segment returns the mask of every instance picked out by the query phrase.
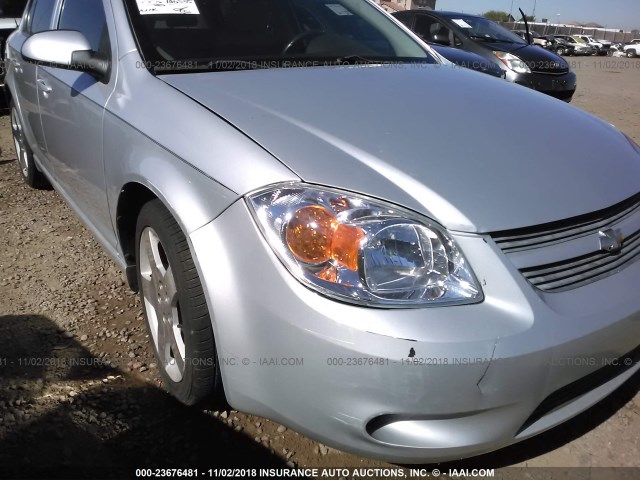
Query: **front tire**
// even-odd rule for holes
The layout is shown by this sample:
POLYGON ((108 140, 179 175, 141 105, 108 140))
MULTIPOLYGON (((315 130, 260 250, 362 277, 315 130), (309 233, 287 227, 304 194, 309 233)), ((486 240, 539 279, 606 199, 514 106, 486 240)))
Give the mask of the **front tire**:
POLYGON ((49 187, 49 183, 44 175, 40 172, 35 164, 33 153, 27 142, 24 132, 22 121, 14 102, 10 101, 10 110, 12 134, 18 162, 21 174, 24 181, 29 187, 40 189, 49 187))
POLYGON ((632 58, 636 57, 636 53, 635 50, 631 49, 628 49, 626 53, 627 58, 632 58))
POLYGON ((558 47, 557 54, 560 56, 564 56, 565 54, 566 53, 564 48, 560 47, 559 49, 558 47))
POLYGON ((222 389, 222 384, 211 321, 201 283, 186 238, 177 222, 161 201, 156 199, 144 205, 138 218, 136 232, 137 274, 140 296, 149 333, 163 381, 168 391, 180 401, 188 405, 200 404, 222 389))

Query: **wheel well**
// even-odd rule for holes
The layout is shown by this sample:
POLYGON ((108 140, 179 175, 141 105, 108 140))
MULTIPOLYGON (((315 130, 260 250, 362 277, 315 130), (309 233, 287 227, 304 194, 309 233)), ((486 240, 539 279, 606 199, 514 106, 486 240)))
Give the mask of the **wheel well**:
POLYGON ((122 189, 119 196, 116 213, 116 227, 121 249, 126 263, 126 276, 129 287, 134 291, 138 292, 138 286, 136 268, 135 236, 137 220, 142 207, 151 200, 157 198, 153 192, 143 185, 138 183, 128 183, 122 189))

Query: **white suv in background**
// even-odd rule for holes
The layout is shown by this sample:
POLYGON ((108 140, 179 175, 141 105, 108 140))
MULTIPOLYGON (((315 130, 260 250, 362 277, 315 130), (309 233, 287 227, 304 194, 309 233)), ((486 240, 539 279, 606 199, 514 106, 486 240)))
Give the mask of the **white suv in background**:
POLYGON ((629 58, 633 58, 639 56, 640 56, 640 39, 636 39, 632 41, 632 43, 624 46, 624 51, 627 57, 629 58))

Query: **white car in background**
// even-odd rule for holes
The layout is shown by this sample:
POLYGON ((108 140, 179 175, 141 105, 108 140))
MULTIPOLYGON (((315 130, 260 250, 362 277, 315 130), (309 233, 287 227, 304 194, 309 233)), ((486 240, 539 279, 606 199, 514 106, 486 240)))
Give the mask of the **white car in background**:
POLYGON ((632 43, 623 47, 625 55, 629 58, 633 58, 639 56, 640 56, 640 40, 633 40, 632 43))
POLYGON ((524 30, 513 30, 514 33, 522 38, 526 41, 531 44, 538 45, 543 47, 547 47, 549 43, 548 40, 541 36, 539 33, 532 31, 529 32, 529 39, 527 39, 527 32, 524 30))

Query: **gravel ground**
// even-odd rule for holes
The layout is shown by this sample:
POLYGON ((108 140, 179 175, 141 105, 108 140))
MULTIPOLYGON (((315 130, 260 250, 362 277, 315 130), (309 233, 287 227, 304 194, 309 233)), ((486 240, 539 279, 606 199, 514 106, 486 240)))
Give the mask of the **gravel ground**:
MULTIPOLYGON (((0 116, 0 249, 0 478, 59 477, 133 477, 137 468, 165 467, 206 469, 220 467, 390 467, 383 463, 357 457, 326 447, 266 419, 212 405, 208 411, 182 406, 163 391, 146 333, 139 300, 124 284, 124 277, 54 191, 28 189, 21 181, 11 140, 9 118, 0 116)), ((485 456, 440 466, 440 468, 567 467, 640 467, 640 375, 636 377, 600 404, 571 421, 536 438, 485 456)), ((580 86, 573 105, 603 117, 640 142, 640 60, 574 59, 580 86)))

